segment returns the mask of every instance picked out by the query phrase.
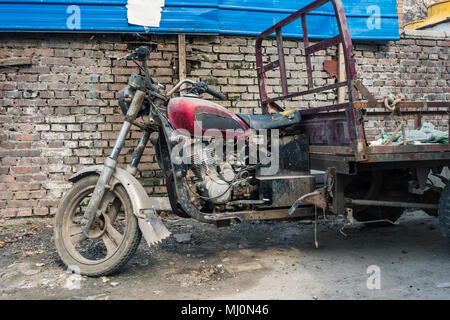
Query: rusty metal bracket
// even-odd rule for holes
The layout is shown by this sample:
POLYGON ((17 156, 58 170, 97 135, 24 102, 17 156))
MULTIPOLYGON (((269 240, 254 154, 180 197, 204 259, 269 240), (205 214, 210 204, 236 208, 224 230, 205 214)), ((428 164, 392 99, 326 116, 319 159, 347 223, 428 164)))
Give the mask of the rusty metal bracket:
POLYGON ((318 189, 313 192, 304 195, 297 200, 295 202, 292 206, 288 211, 288 215, 292 215, 295 211, 300 205, 308 204, 312 204, 316 207, 320 207, 322 210, 326 210, 327 206, 326 197, 326 190, 324 187, 318 189))
MULTIPOLYGON (((368 103, 363 105, 368 107, 374 108, 377 106, 377 102, 375 98, 365 85, 364 86, 360 80, 356 79, 352 80, 352 84, 362 95, 366 100, 367 98, 368 103)), ((361 101, 356 101, 354 102, 356 110, 357 109, 362 109, 363 104, 358 103, 361 101)))
POLYGON ((326 192, 325 188, 320 188, 315 191, 311 193, 305 195, 300 198, 303 203, 312 204, 324 210, 327 208, 326 193, 326 192))

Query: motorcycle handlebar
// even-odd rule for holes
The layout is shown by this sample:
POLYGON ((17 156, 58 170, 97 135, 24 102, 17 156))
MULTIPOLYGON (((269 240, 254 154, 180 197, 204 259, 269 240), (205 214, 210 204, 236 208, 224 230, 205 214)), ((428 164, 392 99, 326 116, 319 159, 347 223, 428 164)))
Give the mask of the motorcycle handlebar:
POLYGON ((207 86, 206 92, 215 97, 221 100, 225 100, 225 95, 212 89, 208 87, 207 86))
POLYGON ((122 57, 117 58, 117 60, 129 60, 134 57, 136 56, 136 52, 132 53, 126 55, 122 57))
POLYGON ((135 52, 131 53, 117 59, 118 60, 129 60, 132 58, 133 58, 137 57, 139 61, 144 61, 148 59, 150 54, 150 50, 145 46, 141 46, 137 48, 136 47, 135 52))

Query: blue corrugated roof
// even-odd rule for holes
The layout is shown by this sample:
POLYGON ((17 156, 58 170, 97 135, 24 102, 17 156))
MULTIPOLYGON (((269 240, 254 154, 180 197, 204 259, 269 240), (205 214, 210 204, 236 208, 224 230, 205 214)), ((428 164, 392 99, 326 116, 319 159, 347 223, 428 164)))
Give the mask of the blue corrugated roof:
MULTIPOLYGON (((140 32, 163 33, 194 33, 256 35, 287 16, 311 2, 311 0, 197 0, 166 0, 162 13, 160 28, 147 28, 140 26, 128 24, 127 17, 126 0, 0 0, 0 31, 44 31, 73 32, 140 32), (67 22, 73 11, 68 10, 69 6, 78 6, 81 16, 79 28, 73 29, 67 22)), ((399 39, 396 0, 383 0, 379 1, 363 0, 343 0, 352 39, 367 39, 392 40, 399 39), (378 16, 379 25, 373 23, 378 16)), ((321 38, 327 38, 337 33, 337 28, 331 4, 329 3, 308 14, 308 32, 312 37, 321 38)), ((285 36, 301 36, 301 27, 298 21, 282 30, 285 36)))

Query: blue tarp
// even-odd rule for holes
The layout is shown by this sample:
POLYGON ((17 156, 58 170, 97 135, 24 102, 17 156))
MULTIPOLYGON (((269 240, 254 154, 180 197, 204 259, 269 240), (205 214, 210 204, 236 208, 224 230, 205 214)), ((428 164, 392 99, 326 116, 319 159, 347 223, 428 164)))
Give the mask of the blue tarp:
MULTIPOLYGON (((310 0, 194 0, 166 0, 159 28, 149 28, 128 24, 127 17, 126 0, 0 0, 0 31, 104 32, 123 33, 141 32, 160 33, 192 33, 217 34, 256 35, 292 13, 310 3, 310 0), (70 19, 75 11, 79 10, 79 24, 70 19)), ((399 38, 398 27, 397 4, 395 0, 372 1, 368 0, 343 0, 352 39, 385 40, 394 40, 399 38)), ((314 38, 327 38, 338 33, 331 3, 329 3, 308 14, 308 34, 314 38)), ((283 36, 301 36, 301 27, 298 21, 283 29, 283 36)))

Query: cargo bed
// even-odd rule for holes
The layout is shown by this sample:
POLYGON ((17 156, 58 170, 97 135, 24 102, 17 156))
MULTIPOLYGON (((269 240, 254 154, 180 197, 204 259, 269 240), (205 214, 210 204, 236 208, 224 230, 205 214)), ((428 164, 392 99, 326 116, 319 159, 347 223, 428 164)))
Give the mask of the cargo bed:
MULTIPOLYGON (((352 43, 343 6, 341 0, 317 0, 289 16, 260 34, 256 41, 256 65, 262 113, 268 114, 274 111, 283 112, 280 102, 321 92, 346 89, 345 99, 338 103, 319 107, 301 108, 302 122, 295 127, 291 128, 307 135, 309 142, 310 163, 311 169, 326 171, 330 181, 323 191, 311 195, 309 202, 335 213, 342 213, 356 202, 382 206, 392 206, 392 196, 387 196, 386 185, 396 183, 396 178, 403 184, 393 191, 404 196, 396 204, 408 207, 410 185, 416 183, 423 187, 430 171, 439 175, 441 169, 450 165, 450 143, 391 145, 372 145, 365 128, 365 122, 373 118, 400 121, 413 119, 415 128, 419 127, 428 117, 445 119, 439 130, 450 131, 449 118, 450 101, 392 101, 395 97, 388 97, 378 102, 358 77, 354 60, 352 43), (307 89, 291 93, 288 83, 283 43, 282 28, 297 20, 301 20, 307 78, 307 89), (331 84, 319 87, 314 86, 313 75, 312 57, 315 52, 335 46, 340 47, 342 60, 340 64, 345 70, 345 77, 331 84), (334 9, 339 33, 334 37, 311 44, 307 29, 307 14, 330 1, 334 9), (276 37, 277 53, 278 59, 264 65, 262 42, 273 35, 276 37), (278 68, 280 72, 281 95, 269 96, 267 86, 267 72, 278 68), (353 196, 365 199, 374 199, 375 202, 352 199, 353 196), (365 193, 358 190, 366 184, 365 193), (385 178, 380 183, 379 175, 385 178)), ((436 212, 437 200, 423 197, 417 207, 426 209, 431 214, 436 212)), ((308 203, 308 196, 303 201, 308 203)))

